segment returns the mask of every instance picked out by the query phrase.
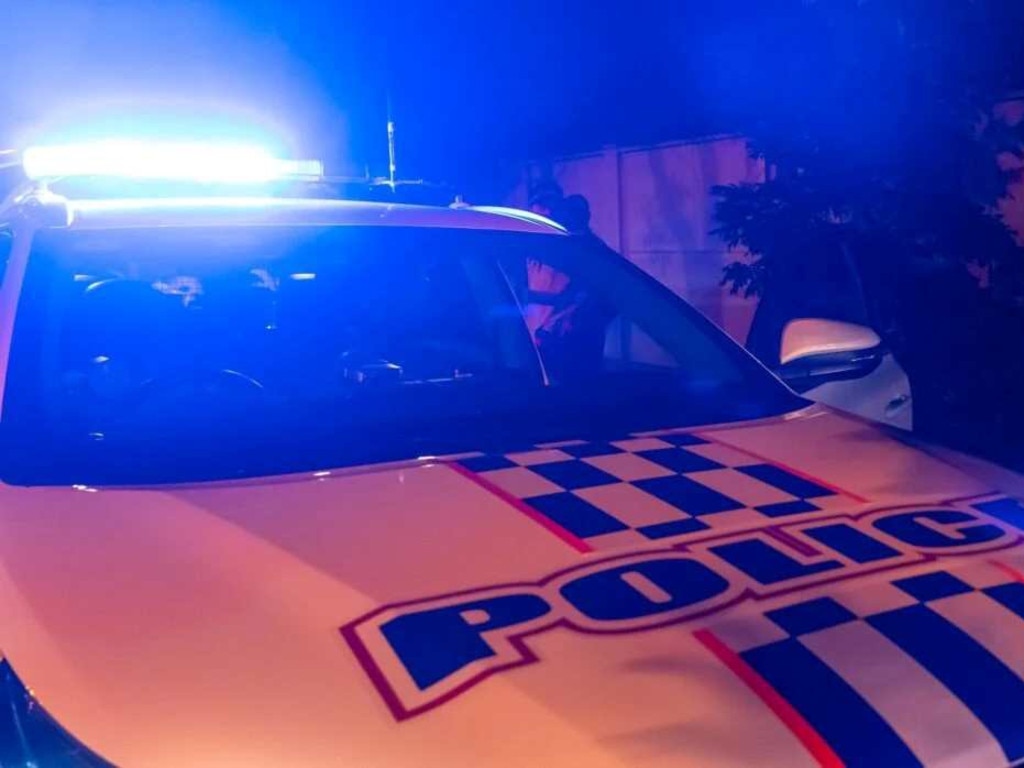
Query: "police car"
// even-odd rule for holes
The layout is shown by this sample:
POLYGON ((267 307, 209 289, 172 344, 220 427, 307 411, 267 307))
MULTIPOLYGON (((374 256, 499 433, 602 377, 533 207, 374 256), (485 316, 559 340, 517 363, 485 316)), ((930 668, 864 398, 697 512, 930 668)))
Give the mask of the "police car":
MULTIPOLYGON (((857 419, 803 401, 682 301, 621 259, 597 252, 542 218, 509 209, 421 207, 277 194, 279 181, 316 172, 249 148, 112 145, 38 148, 22 155, 27 180, 0 212, 6 263, 0 295, 0 647, 3 651, 0 764, 23 766, 679 766, 1007 766, 1024 760, 1024 508, 1001 484, 857 419)), ((809 356, 838 353, 816 336, 809 356)))

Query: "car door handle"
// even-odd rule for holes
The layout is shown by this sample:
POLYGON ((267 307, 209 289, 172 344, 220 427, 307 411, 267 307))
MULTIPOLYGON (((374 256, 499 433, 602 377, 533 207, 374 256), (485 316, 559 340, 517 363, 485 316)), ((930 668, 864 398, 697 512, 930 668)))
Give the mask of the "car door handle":
POLYGON ((885 408, 885 415, 889 417, 893 416, 905 407, 910 401, 912 397, 908 394, 900 394, 889 401, 885 408))

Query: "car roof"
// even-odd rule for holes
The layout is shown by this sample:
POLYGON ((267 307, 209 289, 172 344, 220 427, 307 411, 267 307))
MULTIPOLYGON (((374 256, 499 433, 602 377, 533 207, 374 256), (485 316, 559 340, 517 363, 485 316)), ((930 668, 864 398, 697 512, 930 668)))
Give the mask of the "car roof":
POLYGON ((564 229, 552 221, 527 211, 503 207, 477 206, 445 207, 329 199, 250 197, 139 198, 132 199, 68 200, 60 197, 56 202, 51 196, 46 205, 59 204, 68 214, 61 218, 69 229, 115 229, 153 227, 235 226, 386 226, 424 228, 472 229, 558 235, 566 234, 564 229))

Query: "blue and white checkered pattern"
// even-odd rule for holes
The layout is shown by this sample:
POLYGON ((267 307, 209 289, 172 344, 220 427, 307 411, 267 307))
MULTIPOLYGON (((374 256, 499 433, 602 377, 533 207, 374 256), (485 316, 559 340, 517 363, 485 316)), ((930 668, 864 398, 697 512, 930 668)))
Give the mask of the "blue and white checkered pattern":
POLYGON ((537 446, 520 452, 483 455, 462 460, 462 466, 524 502, 566 530, 598 549, 632 546, 700 532, 731 530, 816 512, 850 508, 856 503, 845 495, 727 445, 682 431, 606 442, 575 441, 537 446))
POLYGON ((1004 765, 1024 758, 1024 587, 992 564, 980 563, 952 572, 938 571, 877 582, 760 613, 726 619, 709 629, 782 696, 825 740, 846 765, 1004 765))

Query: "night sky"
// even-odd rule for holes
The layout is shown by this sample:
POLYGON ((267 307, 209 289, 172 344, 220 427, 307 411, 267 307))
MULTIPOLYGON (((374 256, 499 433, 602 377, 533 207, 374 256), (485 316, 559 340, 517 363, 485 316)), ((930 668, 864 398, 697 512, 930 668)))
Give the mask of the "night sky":
POLYGON ((611 143, 628 145, 743 129, 761 110, 784 109, 795 100, 822 97, 813 73, 788 56, 794 49, 822 47, 790 22, 810 0, 631 0, 597 11, 594 0, 518 0, 508 3, 427 0, 335 2, 267 0, 44 0, 5 8, 7 39, 0 140, 8 145, 101 116, 132 114, 132 121, 157 121, 169 113, 197 119, 266 125, 307 153, 325 157, 337 168, 383 172, 385 164, 384 124, 389 93, 399 133, 399 160, 403 174, 460 181, 495 172, 499 162, 590 150, 611 143))

